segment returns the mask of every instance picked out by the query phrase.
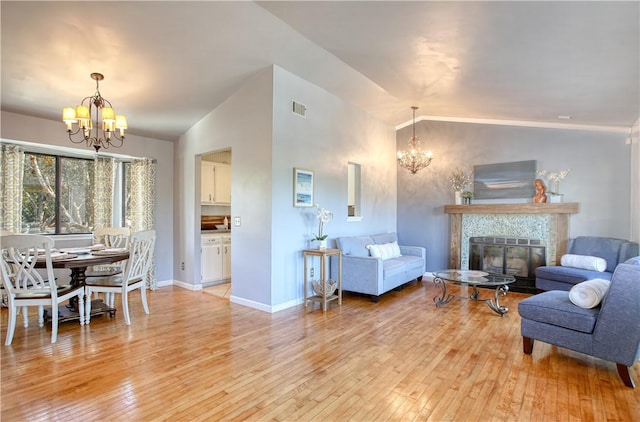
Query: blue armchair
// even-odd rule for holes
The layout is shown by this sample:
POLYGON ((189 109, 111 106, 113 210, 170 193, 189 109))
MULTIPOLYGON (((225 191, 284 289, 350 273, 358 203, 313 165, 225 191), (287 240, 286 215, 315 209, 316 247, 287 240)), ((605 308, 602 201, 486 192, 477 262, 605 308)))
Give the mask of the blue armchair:
POLYGON ((521 334, 523 338, 523 350, 525 354, 532 354, 534 339, 616 363, 618 373, 625 385, 634 389, 634 382, 628 369, 640 359, 640 257, 635 257, 617 266, 606 294, 600 305, 589 309, 578 307, 571 302, 567 291, 550 291, 526 298, 519 303, 519 312, 521 316, 521 334))
POLYGON ((567 254, 582 255, 603 258, 606 262, 606 270, 601 272, 585 269, 559 265, 538 267, 535 272, 536 277, 535 286, 539 291, 560 290, 568 291, 576 284, 590 279, 599 278, 610 280, 617 265, 635 256, 640 255, 638 243, 625 240, 605 237, 583 236, 569 240, 567 254))

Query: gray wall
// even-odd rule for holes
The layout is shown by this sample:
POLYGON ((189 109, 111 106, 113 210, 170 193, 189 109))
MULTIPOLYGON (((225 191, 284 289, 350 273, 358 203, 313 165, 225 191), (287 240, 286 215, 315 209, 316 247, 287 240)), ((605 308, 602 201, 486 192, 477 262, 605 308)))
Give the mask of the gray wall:
MULTIPOLYGON (((560 192, 564 194, 564 202, 579 202, 580 213, 572 216, 570 222, 570 236, 592 235, 628 238, 630 231, 630 145, 624 143, 629 134, 596 132, 579 130, 534 128, 485 124, 421 121, 416 124, 416 134, 424 147, 432 150, 434 157, 431 166, 414 176, 398 167, 398 234, 403 243, 425 246, 427 250, 427 270, 432 271, 448 267, 449 216, 444 214, 444 205, 453 203, 453 193, 447 180, 454 167, 471 170, 473 165, 526 160, 537 160, 537 168, 553 171, 570 168, 571 172, 560 184, 560 192)), ((411 133, 410 126, 397 131, 397 147, 404 150, 411 133)))
POLYGON ((275 311, 301 302, 303 273, 301 250, 309 247, 309 240, 316 229, 315 212, 310 208, 293 208, 293 166, 315 171, 315 201, 336 214, 326 228, 330 240, 340 235, 395 230, 396 208, 395 132, 393 128, 374 119, 359 109, 318 87, 277 66, 273 66, 256 75, 239 90, 181 137, 176 150, 176 224, 177 230, 175 252, 177 262, 175 277, 184 287, 196 289, 200 288, 199 225, 199 182, 195 179, 199 173, 198 154, 232 147, 232 217, 241 217, 241 227, 232 227, 232 301, 268 311, 275 311), (363 176, 362 198, 364 220, 357 223, 346 223, 347 205, 347 161, 361 163, 363 176), (292 99, 307 105, 307 115, 304 119, 291 113, 292 99), (179 270, 182 259, 185 263, 185 271, 179 270))

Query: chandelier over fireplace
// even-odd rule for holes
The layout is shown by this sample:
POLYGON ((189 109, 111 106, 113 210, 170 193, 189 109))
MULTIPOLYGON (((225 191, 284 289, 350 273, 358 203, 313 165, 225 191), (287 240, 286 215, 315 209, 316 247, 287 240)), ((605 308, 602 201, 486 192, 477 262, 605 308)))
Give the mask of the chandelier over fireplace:
POLYGON ((125 138, 124 134, 124 130, 128 128, 126 117, 123 115, 116 115, 111 103, 106 98, 102 97, 99 91, 99 81, 103 80, 104 76, 99 73, 91 73, 91 78, 96 81, 96 92, 91 96, 86 97, 82 100, 81 104, 75 107, 64 107, 62 121, 67 125, 67 131, 69 135, 69 139, 74 143, 80 143, 85 142, 87 146, 93 146, 97 152, 102 148, 106 149, 110 146, 117 147, 121 147, 125 138), (73 124, 78 124, 77 130, 73 131, 73 124), (81 133, 80 137, 74 139, 74 136, 81 133), (119 130, 119 135, 115 130, 119 130))

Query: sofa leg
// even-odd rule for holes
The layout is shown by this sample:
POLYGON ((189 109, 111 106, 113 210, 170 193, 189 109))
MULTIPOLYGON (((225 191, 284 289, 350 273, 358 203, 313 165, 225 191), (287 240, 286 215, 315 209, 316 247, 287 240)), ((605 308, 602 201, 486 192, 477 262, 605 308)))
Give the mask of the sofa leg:
POLYGON ((629 371, 629 367, 626 367, 628 366, 622 364, 616 363, 617 371, 625 386, 632 388, 636 388, 633 380, 629 371))
POLYGON ((534 340, 531 338, 524 336, 523 337, 523 353, 528 354, 532 354, 534 340))
POLYGON ((370 298, 373 303, 378 303, 379 301, 379 296, 373 295, 372 294, 371 298, 370 298))
POLYGON ((420 282, 422 281, 423 277, 424 276, 419 276, 418 278, 417 276, 417 281, 420 282))

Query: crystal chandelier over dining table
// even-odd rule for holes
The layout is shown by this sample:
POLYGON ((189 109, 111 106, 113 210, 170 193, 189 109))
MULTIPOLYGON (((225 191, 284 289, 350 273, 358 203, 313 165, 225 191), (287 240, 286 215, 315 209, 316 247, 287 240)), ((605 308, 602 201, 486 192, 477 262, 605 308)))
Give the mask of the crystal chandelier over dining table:
POLYGON ((415 134, 415 113, 418 107, 412 105, 413 115, 413 134, 408 143, 408 151, 398 151, 397 156, 398 162, 400 166, 406 169, 413 174, 415 174, 422 169, 429 166, 432 160, 432 151, 425 151, 420 148, 420 142, 415 134))
POLYGON ((64 107, 62 121, 67 125, 67 131, 69 135, 69 139, 74 143, 80 143, 85 142, 87 146, 93 146, 97 152, 102 148, 106 149, 110 146, 118 148, 122 146, 125 138, 124 134, 124 130, 128 128, 125 115, 116 115, 111 103, 100 94, 99 89, 99 81, 103 80, 104 76, 99 73, 91 73, 91 78, 96 81, 96 92, 91 96, 86 97, 82 100, 81 104, 75 107, 64 107), (79 125, 75 131, 72 129, 74 124, 79 125), (74 139, 74 136, 80 134, 80 136, 74 139))

